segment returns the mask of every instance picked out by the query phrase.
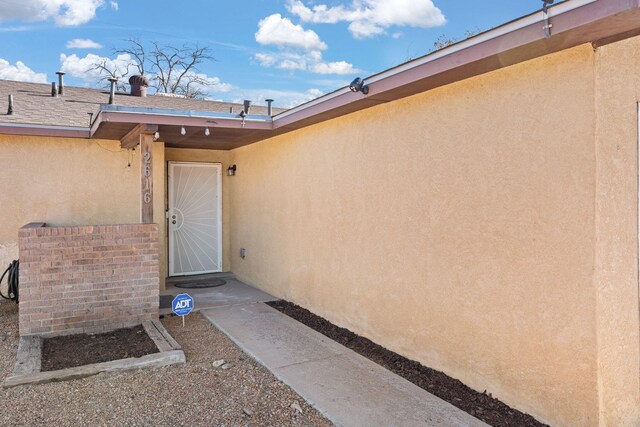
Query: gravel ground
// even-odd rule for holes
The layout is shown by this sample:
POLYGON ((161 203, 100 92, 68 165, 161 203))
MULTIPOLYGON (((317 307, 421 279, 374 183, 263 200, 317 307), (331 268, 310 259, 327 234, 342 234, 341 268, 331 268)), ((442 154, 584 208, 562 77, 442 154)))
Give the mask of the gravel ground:
MULTIPOLYGON (((85 379, 0 390, 0 426, 54 425, 59 426, 148 426, 330 426, 331 424, 294 392, 246 355, 225 336, 197 313, 186 318, 186 328, 182 328, 181 318, 173 317, 163 319, 163 323, 172 335, 183 347, 187 360, 184 366, 141 370, 118 373, 102 374, 85 379), (213 362, 222 359, 232 364, 229 370, 213 367, 213 362)), ((18 344, 17 304, 2 300, 0 304, 0 380, 4 380, 12 371, 18 344)))

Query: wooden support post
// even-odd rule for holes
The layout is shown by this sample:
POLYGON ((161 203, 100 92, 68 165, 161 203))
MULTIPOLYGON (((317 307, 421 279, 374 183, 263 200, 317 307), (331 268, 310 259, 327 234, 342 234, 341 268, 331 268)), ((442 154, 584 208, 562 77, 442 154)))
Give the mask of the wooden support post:
POLYGON ((144 224, 153 223, 153 152, 152 154, 153 135, 141 134, 140 137, 140 155, 141 187, 141 222, 144 224))
POLYGON ((133 129, 121 139, 121 148, 134 148, 136 145, 140 144, 140 166, 141 188, 141 223, 153 223, 153 144, 154 136, 158 129, 157 125, 140 124, 133 129))

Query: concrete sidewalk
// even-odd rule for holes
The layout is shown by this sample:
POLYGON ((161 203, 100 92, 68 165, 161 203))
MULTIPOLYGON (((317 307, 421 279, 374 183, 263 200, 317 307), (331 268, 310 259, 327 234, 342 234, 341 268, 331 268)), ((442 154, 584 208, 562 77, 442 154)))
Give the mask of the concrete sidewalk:
MULTIPOLYGON (((272 301, 277 300, 277 298, 250 286, 236 279, 232 274, 226 273, 216 274, 169 279, 165 290, 160 292, 161 295, 170 295, 175 296, 182 293, 187 293, 194 298, 194 310, 197 311, 204 309, 237 304, 272 301), (197 289, 179 288, 175 286, 175 283, 194 281, 201 281, 209 278, 220 278, 226 281, 226 284, 218 287, 197 289)), ((160 314, 166 315, 171 313, 171 308, 160 308, 160 314)))
POLYGON ((226 306, 200 311, 208 320, 227 335, 244 351, 266 367, 336 425, 341 426, 485 426, 488 425, 354 352, 263 303, 252 303, 226 306))

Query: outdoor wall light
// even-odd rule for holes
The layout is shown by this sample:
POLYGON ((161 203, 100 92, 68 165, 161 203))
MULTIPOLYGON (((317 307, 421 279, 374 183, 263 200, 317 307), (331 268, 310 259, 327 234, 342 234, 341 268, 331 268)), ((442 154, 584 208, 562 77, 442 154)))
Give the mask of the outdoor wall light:
POLYGON ((182 136, 186 135, 186 130, 184 126, 182 126, 180 131, 181 135, 184 135, 182 136))
POLYGON ((210 131, 209 128, 205 128, 205 131, 204 132, 205 136, 209 136, 210 135, 210 131))
POLYGON ((160 136, 160 134, 157 130, 154 135, 154 141, 155 141, 159 140, 160 136))
POLYGON ((230 165, 227 170, 227 175, 230 176, 235 176, 237 167, 234 163, 233 165, 230 165))
POLYGON ((353 92, 362 92, 366 96, 369 92, 369 86, 364 84, 364 80, 358 77, 353 80, 349 86, 349 89, 353 92))

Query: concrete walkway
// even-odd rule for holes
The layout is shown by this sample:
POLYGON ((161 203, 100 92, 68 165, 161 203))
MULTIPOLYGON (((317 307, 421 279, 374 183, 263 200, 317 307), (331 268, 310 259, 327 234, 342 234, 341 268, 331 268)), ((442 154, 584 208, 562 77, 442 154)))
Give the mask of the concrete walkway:
POLYGON ((343 346, 272 308, 263 303, 246 303, 201 310, 202 314, 213 324, 227 335, 248 354, 266 367, 337 426, 487 426, 486 424, 343 346))
MULTIPOLYGON (((197 311, 209 308, 245 303, 273 301, 278 299, 236 279, 232 274, 223 273, 203 276, 194 276, 176 279, 170 279, 165 290, 160 292, 161 295, 170 295, 175 296, 182 293, 187 293, 194 298, 194 310, 197 311), (174 283, 193 281, 201 281, 206 278, 220 278, 228 282, 220 287, 194 289, 180 288, 176 287, 174 283)), ((160 314, 171 314, 171 308, 160 308, 160 314)))

